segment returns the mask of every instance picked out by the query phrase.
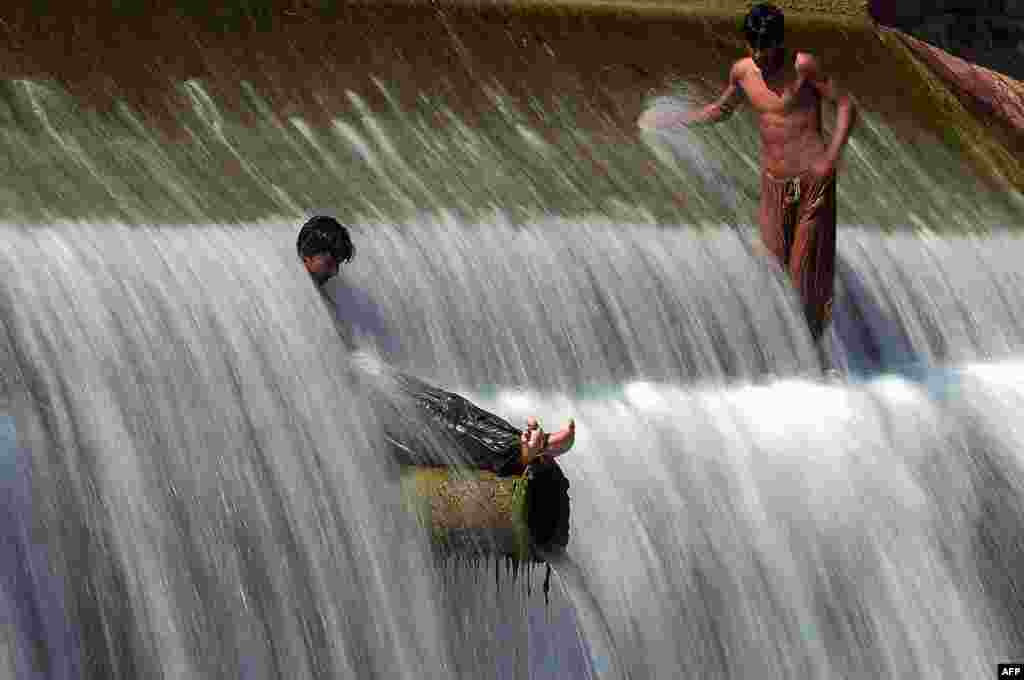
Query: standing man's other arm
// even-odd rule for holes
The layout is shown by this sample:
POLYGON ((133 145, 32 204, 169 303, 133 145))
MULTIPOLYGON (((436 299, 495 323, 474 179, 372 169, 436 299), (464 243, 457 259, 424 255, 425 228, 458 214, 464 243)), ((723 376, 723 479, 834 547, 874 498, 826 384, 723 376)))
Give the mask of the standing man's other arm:
POLYGON ((643 129, 662 129, 679 125, 685 126, 715 123, 728 118, 742 101, 743 92, 739 82, 739 67, 738 62, 730 71, 729 83, 724 91, 716 101, 696 111, 666 113, 649 110, 645 112, 638 121, 638 126, 643 129))
POLYGON ((837 108, 837 118, 831 141, 826 152, 826 156, 829 166, 834 168, 849 138, 855 123, 857 111, 851 96, 837 84, 835 80, 822 72, 816 60, 809 55, 803 55, 801 66, 811 84, 815 87, 820 96, 835 103, 837 108))

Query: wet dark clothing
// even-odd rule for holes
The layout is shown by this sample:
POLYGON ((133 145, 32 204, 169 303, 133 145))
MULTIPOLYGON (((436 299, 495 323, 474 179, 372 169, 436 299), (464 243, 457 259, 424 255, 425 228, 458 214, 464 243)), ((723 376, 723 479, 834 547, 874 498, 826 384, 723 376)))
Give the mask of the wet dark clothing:
POLYGON ((761 203, 759 219, 763 243, 788 274, 802 301, 805 316, 812 335, 817 342, 831 318, 836 254, 836 176, 834 172, 824 179, 818 179, 807 173, 780 180, 763 171, 761 203))
POLYGON ((521 431, 503 419, 482 409, 460 395, 432 386, 414 377, 403 374, 395 374, 396 381, 404 393, 411 398, 432 423, 457 445, 466 462, 478 468, 505 475, 517 473, 520 466, 520 441, 521 431))
POLYGON ((354 335, 344 322, 337 318, 333 305, 324 293, 324 300, 334 318, 342 341, 353 353, 353 366, 356 378, 375 402, 372 410, 380 415, 391 450, 402 465, 467 465, 505 475, 521 473, 520 454, 521 431, 503 419, 482 409, 460 395, 438 388, 410 375, 399 372, 377 358, 357 351, 354 335))

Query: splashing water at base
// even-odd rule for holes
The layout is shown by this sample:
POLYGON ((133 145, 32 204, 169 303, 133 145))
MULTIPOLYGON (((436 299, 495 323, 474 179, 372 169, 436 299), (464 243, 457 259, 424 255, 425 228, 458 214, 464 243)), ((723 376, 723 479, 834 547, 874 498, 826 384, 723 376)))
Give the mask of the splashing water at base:
POLYGON ((1022 641, 1019 561, 1023 555, 1018 533, 1024 516, 1024 460, 1020 455, 1023 433, 1012 423, 1024 397, 1024 374, 1015 362, 932 371, 920 381, 890 375, 859 384, 825 384, 793 380, 748 387, 691 389, 648 383, 628 383, 617 394, 584 401, 544 400, 513 393, 500 394, 492 406, 518 415, 527 412, 573 413, 577 419, 577 452, 563 459, 573 498, 573 538, 566 556, 552 558, 586 644, 596 677, 826 678, 831 677, 983 677, 997 662, 1014 659, 1022 641))

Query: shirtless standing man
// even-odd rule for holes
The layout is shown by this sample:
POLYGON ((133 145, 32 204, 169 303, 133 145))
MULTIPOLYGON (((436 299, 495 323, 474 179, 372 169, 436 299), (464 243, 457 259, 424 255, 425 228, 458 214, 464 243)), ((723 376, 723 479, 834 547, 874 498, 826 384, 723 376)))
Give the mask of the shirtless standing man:
POLYGON ((836 165, 854 124, 856 112, 852 99, 823 71, 815 57, 802 51, 792 55, 784 46, 784 21, 782 11, 769 3, 756 4, 745 17, 743 26, 750 56, 734 63, 729 74, 729 83, 719 99, 697 111, 670 116, 646 112, 637 123, 642 128, 662 128, 677 125, 697 125, 717 122, 729 117, 745 96, 757 114, 761 137, 762 188, 759 221, 763 244, 786 270, 802 300, 805 315, 814 341, 819 340, 831 317, 836 249, 836 165), (826 144, 821 125, 821 98, 834 102, 837 107, 837 120, 830 143, 826 144))

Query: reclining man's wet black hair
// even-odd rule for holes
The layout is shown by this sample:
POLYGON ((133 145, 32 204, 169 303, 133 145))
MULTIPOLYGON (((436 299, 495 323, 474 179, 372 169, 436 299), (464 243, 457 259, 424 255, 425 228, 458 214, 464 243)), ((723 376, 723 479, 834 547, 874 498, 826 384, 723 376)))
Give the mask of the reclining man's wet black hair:
POLYGON ((755 49, 765 49, 779 46, 783 43, 784 33, 784 17, 782 11, 777 7, 768 3, 760 3, 751 8, 744 20, 743 29, 748 44, 755 49))
POLYGON ((349 262, 356 252, 347 229, 331 216, 315 216, 307 221, 300 230, 296 243, 297 251, 300 257, 312 257, 319 254, 328 253, 334 256, 339 262, 349 262))

